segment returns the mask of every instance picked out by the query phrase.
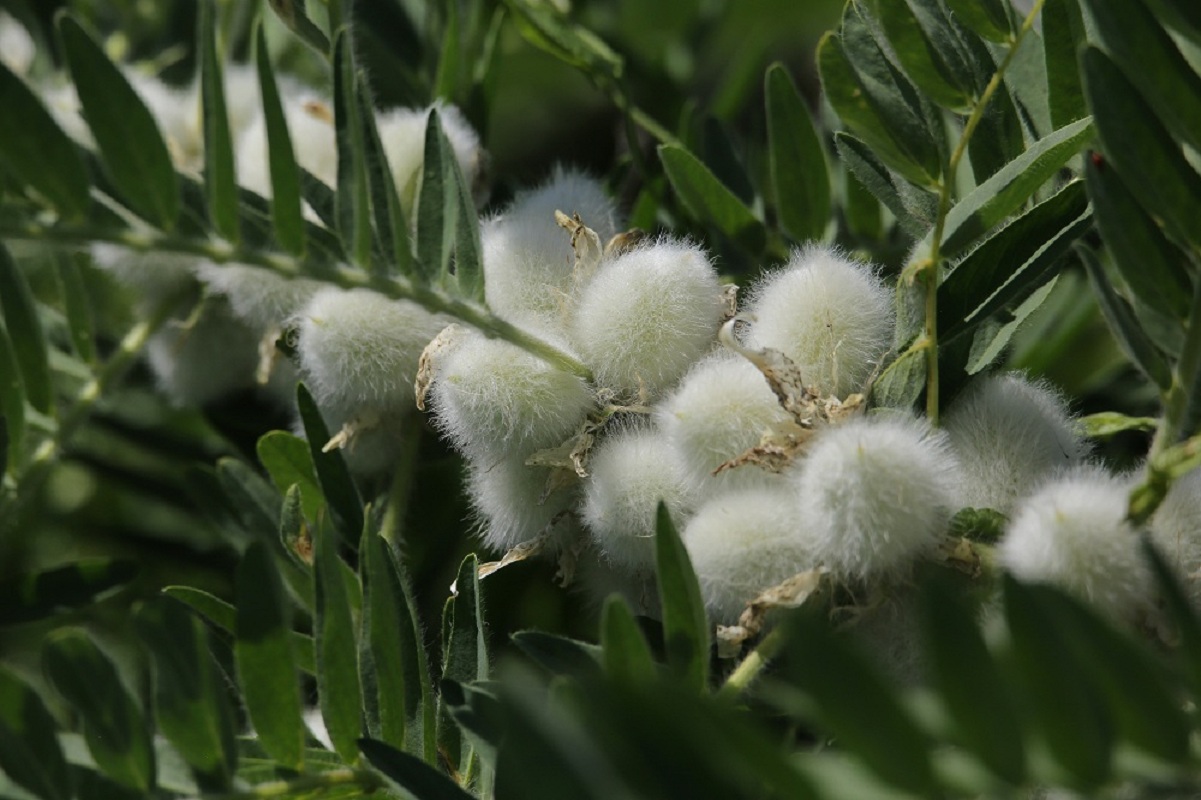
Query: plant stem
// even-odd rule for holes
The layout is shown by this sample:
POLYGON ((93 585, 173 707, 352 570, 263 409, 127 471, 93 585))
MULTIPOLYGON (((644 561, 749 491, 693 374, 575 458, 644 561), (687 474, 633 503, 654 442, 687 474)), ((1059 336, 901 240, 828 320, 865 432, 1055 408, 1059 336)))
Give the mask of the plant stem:
POLYGON ((939 185, 938 207, 928 257, 907 270, 912 279, 922 277, 925 285, 925 321, 923 335, 927 343, 927 416, 933 426, 939 423, 939 387, 937 309, 937 293, 939 286, 939 268, 942 260, 941 249, 946 221, 951 207, 951 197, 954 180, 970 141, 990 101, 1002 84, 1006 72, 1026 36, 1032 28, 1045 0, 1035 0, 1033 6, 1015 35, 1004 57, 974 105, 950 158, 939 185))
POLYGON ((780 651, 786 639, 784 626, 777 626, 748 654, 729 676, 717 693, 717 698, 729 700, 738 696, 755 680, 774 656, 780 651))
POLYGON ((434 313, 446 314, 476 328, 489 337, 508 341, 556 367, 586 380, 592 380, 592 371, 574 356, 497 316, 482 306, 450 295, 432 286, 420 284, 401 276, 373 275, 345 264, 336 265, 332 271, 313 259, 299 259, 279 253, 254 249, 244 245, 209 239, 191 238, 154 231, 142 232, 104 228, 83 224, 62 223, 50 225, 29 221, 14 221, 0 217, 0 239, 28 239, 59 244, 89 244, 95 242, 107 242, 138 251, 158 251, 196 255, 218 264, 233 263, 266 269, 286 278, 310 277, 326 281, 344 288, 368 288, 393 299, 407 299, 434 313))
POLYGON ((288 780, 275 781, 259 784, 251 789, 237 792, 201 795, 204 800, 262 800, 266 798, 286 797, 325 789, 344 788, 350 786, 358 786, 366 794, 386 787, 384 781, 373 772, 367 770, 351 769, 339 769, 314 774, 304 775, 288 780))

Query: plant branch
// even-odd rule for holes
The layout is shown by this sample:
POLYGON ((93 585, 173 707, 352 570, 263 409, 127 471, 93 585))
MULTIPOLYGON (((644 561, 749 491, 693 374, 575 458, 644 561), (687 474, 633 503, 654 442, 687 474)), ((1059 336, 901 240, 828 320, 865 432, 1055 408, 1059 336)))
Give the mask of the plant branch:
POLYGON ((767 665, 779 652, 786 641, 785 626, 777 626, 744 658, 726 680, 716 694, 719 699, 731 700, 739 695, 758 677, 767 665))
POLYGON ((311 259, 302 259, 219 240, 187 237, 150 230, 146 231, 116 230, 84 224, 61 223, 52 225, 35 222, 0 218, 0 238, 37 240, 58 244, 89 244, 95 242, 107 242, 138 251, 157 251, 197 255, 218 264, 233 263, 267 269, 286 278, 310 277, 326 281, 345 288, 368 288, 394 299, 411 300, 431 312, 447 314, 479 330, 487 336, 505 340, 558 368, 589 381, 593 377, 590 369, 572 355, 497 316, 482 306, 450 295, 434 287, 417 283, 401 276, 373 275, 345 264, 337 264, 332 269, 311 259))
POLYGON ((951 155, 939 185, 938 207, 931 242, 929 255, 906 270, 911 282, 920 277, 925 283, 925 321, 923 335, 927 343, 927 416, 932 424, 937 425, 939 421, 939 373, 938 364, 937 293, 939 286, 939 268, 942 260, 941 249, 946 222, 951 206, 951 196, 954 179, 972 137, 981 120, 990 101, 1002 84, 1005 75, 1025 37, 1033 27, 1045 0, 1036 0, 1012 40, 1004 57, 975 103, 951 155))

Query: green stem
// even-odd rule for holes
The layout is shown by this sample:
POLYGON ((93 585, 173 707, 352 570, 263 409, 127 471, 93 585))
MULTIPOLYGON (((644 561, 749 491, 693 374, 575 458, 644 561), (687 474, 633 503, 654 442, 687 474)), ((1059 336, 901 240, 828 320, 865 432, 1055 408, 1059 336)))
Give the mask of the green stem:
POLYGON ((777 626, 750 652, 728 677, 717 693, 718 699, 731 700, 743 692, 760 674, 766 666, 780 651, 786 640, 785 627, 777 626))
POLYGON ((923 334, 927 344, 927 416, 932 424, 937 425, 939 420, 939 380, 938 357, 937 300, 942 243, 946 222, 951 206, 951 196, 955 178, 970 141, 990 101, 1002 84, 1006 72, 1016 55, 1024 38, 1032 28, 1045 0, 1036 0, 1013 39, 1004 57, 981 94, 974 104, 940 182, 937 214, 933 231, 929 256, 906 271, 915 277, 921 276, 925 284, 925 322, 923 334))
POLYGON ((391 298, 409 300, 434 313, 446 314, 476 328, 489 337, 503 339, 560 369, 589 381, 593 378, 591 370, 575 357, 503 319, 481 306, 450 295, 431 286, 419 284, 401 276, 373 275, 345 264, 336 265, 333 271, 311 259, 298 259, 279 253, 259 250, 239 244, 209 239, 191 238, 156 231, 138 232, 67 223, 50 225, 29 221, 16 221, 0 218, 0 239, 29 239, 60 244, 112 243, 138 251, 158 251, 196 255, 218 264, 234 263, 267 269, 286 278, 316 277, 344 288, 368 288, 391 298))
POLYGON ((344 789, 350 786, 357 786, 366 794, 385 788, 385 782, 372 771, 351 769, 339 769, 320 773, 304 775, 288 780, 275 781, 259 784, 248 790, 228 793, 208 794, 200 796, 206 800, 258 800, 294 796, 325 789, 344 789))

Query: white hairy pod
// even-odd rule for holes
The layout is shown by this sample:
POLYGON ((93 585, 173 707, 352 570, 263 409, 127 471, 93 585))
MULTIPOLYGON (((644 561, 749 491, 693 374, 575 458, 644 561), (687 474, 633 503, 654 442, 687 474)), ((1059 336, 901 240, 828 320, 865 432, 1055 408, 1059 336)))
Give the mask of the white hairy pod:
POLYGON ((589 476, 585 481, 580 516, 597 549, 618 568, 650 574, 654 569, 654 539, 658 504, 662 499, 675 520, 682 521, 691 510, 692 498, 677 455, 666 438, 656 431, 633 429, 609 437, 592 452, 588 464, 589 476))
POLYGON ((1154 514, 1149 525, 1152 539, 1169 564, 1175 569, 1176 575, 1196 606, 1201 606, 1201 469, 1194 469, 1173 483, 1168 494, 1154 514))
POLYGON ((784 268, 767 276, 753 290, 747 311, 754 320, 747 337, 750 347, 779 349, 799 366, 804 384, 825 396, 831 394, 841 398, 862 390, 892 343, 894 320, 892 296, 870 266, 849 259, 836 250, 813 244, 794 253, 784 268))
POLYGON ((550 484, 551 472, 547 468, 526 465, 526 456, 518 454, 490 462, 471 462, 467 483, 467 489, 478 534, 490 549, 503 553, 520 544, 544 535, 553 541, 561 541, 577 530, 569 513, 577 499, 576 486, 555 488, 550 484))
POLYGON ((1079 462, 1087 455, 1087 445, 1069 414, 1064 399, 1045 382, 1033 382, 1018 374, 1002 374, 983 378, 972 385, 949 407, 944 418, 944 425, 960 463, 957 479, 960 503, 967 507, 990 508, 1005 514, 1036 485, 1053 472, 1079 462))
POLYGON ((700 247, 677 240, 665 239, 629 250, 610 261, 604 261, 578 297, 573 322, 573 342, 602 385, 629 396, 656 395, 673 386, 696 360, 712 347, 724 309, 716 271, 700 247))
POLYGON ((584 224, 595 231, 603 243, 613 236, 617 227, 614 206, 598 181, 578 171, 557 167, 550 179, 539 187, 520 193, 501 214, 484 221, 481 230, 486 302, 493 311, 515 321, 532 322, 540 327, 564 330, 574 288, 574 255, 569 234, 557 224, 554 214, 558 209, 569 216, 578 213, 584 224))
POLYGON ((747 360, 733 353, 717 352, 697 363, 681 382, 677 389, 656 408, 656 421, 677 454, 693 492, 704 493, 720 487, 758 485, 771 481, 773 476, 760 468, 750 465, 724 471, 716 476, 711 475, 718 467, 760 443, 763 433, 773 427, 790 423, 791 417, 780 406, 762 373, 747 360))
POLYGON ((793 475, 798 487, 802 523, 820 562, 838 577, 853 579, 883 578, 904 571, 917 557, 932 550, 945 534, 954 505, 953 474, 956 467, 945 436, 921 420, 906 418, 858 418, 824 429, 814 437, 810 450, 793 475))
POLYGON ((558 446, 576 431, 596 402, 592 390, 581 378, 557 368, 511 343, 486 338, 473 332, 465 335, 440 357, 431 394, 436 423, 463 453, 482 463, 491 463, 504 456, 558 446))
POLYGON ((202 406, 234 391, 254 386, 258 359, 256 336, 234 316, 226 303, 218 299, 208 299, 197 317, 185 320, 191 309, 186 309, 151 336, 147 343, 146 358, 160 388, 175 405, 190 407, 202 406))
POLYGON ((378 113, 377 119, 378 132, 406 217, 412 217, 419 189, 424 156, 425 133, 431 109, 437 108, 442 129, 450 144, 461 172, 469 189, 477 182, 482 157, 479 137, 458 108, 452 105, 437 104, 426 108, 398 108, 378 113))
POLYGON ((197 275, 211 293, 227 299, 235 315, 255 331, 262 332, 281 325, 290 318, 298 314, 311 299, 320 286, 317 282, 304 279, 289 279, 266 269, 236 264, 217 264, 209 262, 199 262, 196 269, 197 275))
POLYGON ((782 487, 759 487, 724 492, 700 506, 683 531, 683 540, 696 572, 705 604, 713 620, 720 624, 733 624, 747 605, 764 590, 817 565, 805 537, 801 533, 794 493, 782 487))
POLYGON ((1116 618, 1128 618, 1149 600, 1152 578, 1139 548, 1139 535, 1126 520, 1129 479, 1110 474, 1098 466, 1080 466, 1049 481, 1018 504, 998 549, 1001 564, 1020 580, 1049 583, 1074 594, 1116 618))
POLYGON ((365 408, 389 411, 415 408, 414 381, 420 356, 425 347, 448 322, 407 300, 393 300, 371 291, 360 289, 348 291, 331 287, 319 290, 297 317, 298 331, 297 349, 301 371, 317 403, 322 407, 365 408))

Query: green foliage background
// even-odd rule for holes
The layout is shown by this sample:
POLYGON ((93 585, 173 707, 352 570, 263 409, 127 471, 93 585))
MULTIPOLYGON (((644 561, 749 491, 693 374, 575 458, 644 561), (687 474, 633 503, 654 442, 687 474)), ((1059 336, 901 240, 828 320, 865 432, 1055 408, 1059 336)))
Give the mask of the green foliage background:
MULTIPOLYGON (((1145 521, 1172 481, 1199 460, 1201 333, 1195 323, 1201 184, 1196 171, 1201 23, 1188 1, 1046 0, 1038 27, 998 0, 822 3, 580 3, 569 11, 537 0, 440 4, 385 0, 278 5, 279 15, 252 2, 77 2, 4 5, 42 37, 39 69, 70 66, 101 150, 86 154, 65 139, 13 74, 2 74, 0 134, 0 306, 6 328, 0 378, 7 443, 0 538, 0 797, 263 796, 729 797, 1024 796, 1042 786, 1065 786, 1085 794, 1197 792, 1196 701, 1201 685, 1201 627, 1165 569, 1160 569, 1176 646, 1160 649, 1111 628, 1066 596, 1001 578, 1006 637, 984 638, 967 577, 931 565, 921 606, 931 681, 922 691, 900 691, 826 622, 829 598, 814 599, 734 664, 716 659, 685 549, 663 513, 656 540, 663 624, 635 618, 620 600, 592 610, 554 586, 552 565, 524 561, 480 582, 458 490, 460 462, 428 429, 414 448, 410 486, 354 486, 340 459, 283 432, 289 421, 241 396, 197 412, 170 408, 134 359, 140 328, 117 288, 79 253, 52 245, 128 238, 120 220, 99 212, 99 191, 160 229, 148 247, 258 263, 416 299, 512 337, 478 302, 478 235, 463 179, 432 133, 415 242, 372 169, 368 106, 453 101, 465 110, 491 154, 495 206, 561 159, 602 173, 637 227, 695 235, 739 283, 785 257, 792 243, 820 237, 871 256, 926 303, 926 313, 900 322, 896 357, 873 391, 877 406, 940 408, 972 374, 1002 364, 1050 377, 1111 432, 1104 456, 1129 465, 1151 448, 1151 471, 1131 502, 1131 519, 1145 521), (155 132, 138 129, 138 103, 108 60, 152 60, 167 81, 219 75, 218 46, 232 60, 251 60, 257 43, 263 71, 292 72, 331 89, 352 170, 326 200, 335 218, 326 230, 279 210, 301 198, 275 187, 276 208, 238 193, 218 135, 210 136, 204 185, 175 177, 155 132), (324 749, 303 732, 301 707, 319 705, 334 747, 324 749)), ((298 397, 309 442, 330 438, 303 387, 298 397)), ((212 132, 221 131, 220 94, 205 99, 212 132)))

